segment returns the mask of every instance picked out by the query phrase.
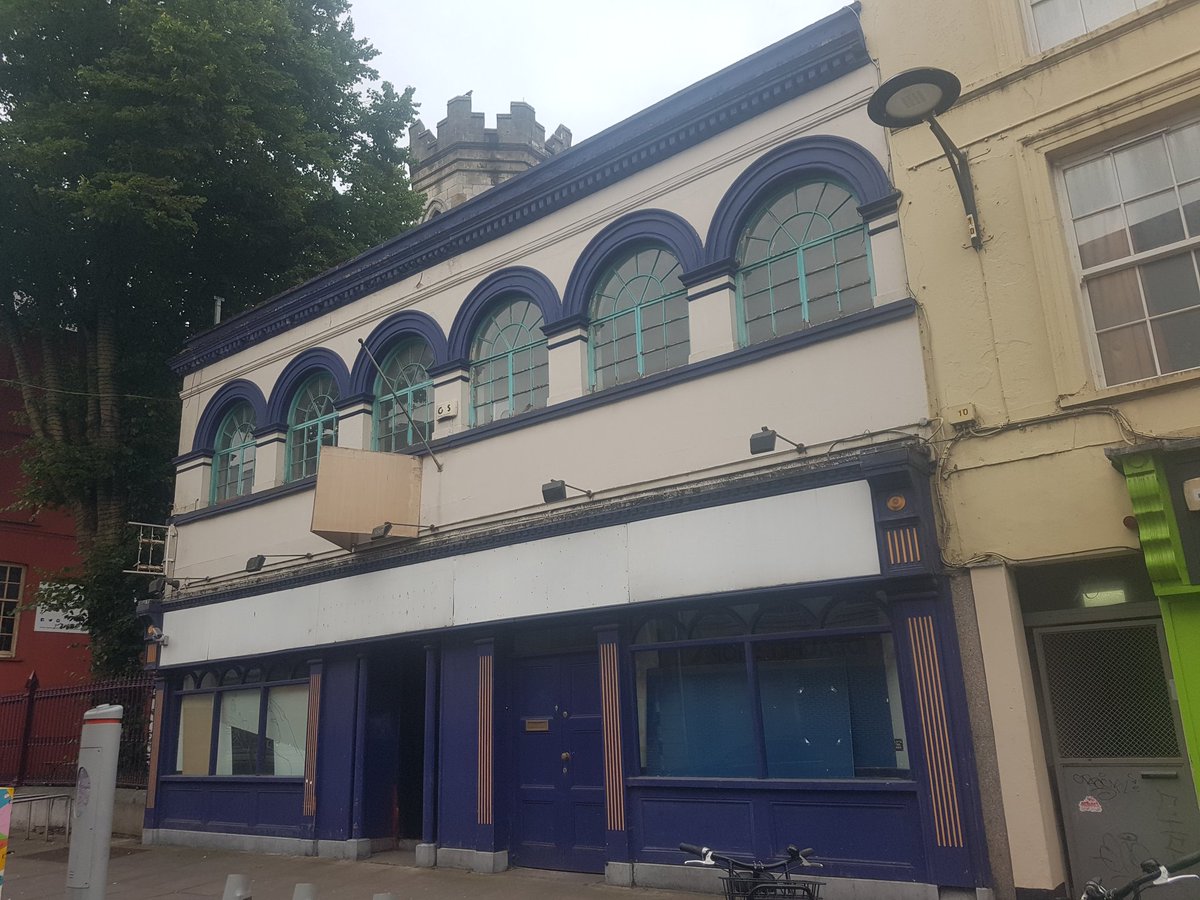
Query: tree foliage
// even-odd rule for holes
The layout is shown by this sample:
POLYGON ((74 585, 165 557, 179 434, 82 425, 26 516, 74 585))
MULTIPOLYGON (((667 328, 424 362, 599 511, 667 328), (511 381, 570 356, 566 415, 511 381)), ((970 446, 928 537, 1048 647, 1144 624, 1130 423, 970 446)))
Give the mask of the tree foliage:
POLYGON ((0 0, 0 335, 16 358, 19 388, 32 437, 24 450, 28 503, 67 508, 77 519, 88 620, 98 669, 112 673, 137 659, 132 603, 139 586, 116 574, 129 564, 128 519, 161 521, 169 507, 170 460, 176 449, 179 387, 164 362, 210 318, 215 296, 233 313, 356 254, 417 221, 421 199, 409 190, 399 139, 415 115, 411 88, 399 93, 387 82, 375 88, 371 45, 355 36, 345 0, 0 0))

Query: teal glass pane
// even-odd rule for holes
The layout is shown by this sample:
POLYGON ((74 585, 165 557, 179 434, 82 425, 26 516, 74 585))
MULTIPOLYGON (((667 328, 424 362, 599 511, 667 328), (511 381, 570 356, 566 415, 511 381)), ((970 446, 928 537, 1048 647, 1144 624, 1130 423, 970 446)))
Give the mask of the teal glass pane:
POLYGON ((385 452, 402 451, 432 438, 434 424, 433 385, 427 369, 434 364, 433 351, 423 340, 411 339, 402 342, 389 352, 381 364, 382 376, 377 377, 375 386, 374 431, 376 449, 385 452))
POLYGON ((548 351, 541 327, 543 321, 540 309, 533 301, 518 298, 496 306, 480 326, 473 344, 471 374, 472 408, 472 424, 484 424, 544 406, 548 395, 548 351))
POLYGON ((748 225, 739 242, 737 289, 746 344, 799 330, 846 313, 869 307, 872 301, 865 226, 857 209, 857 201, 849 191, 834 183, 820 182, 790 186, 772 199, 748 225))
POLYGON ((686 322, 686 290, 679 278, 680 266, 675 256, 663 247, 648 246, 639 248, 618 259, 603 277, 594 294, 590 312, 592 322, 590 336, 593 388, 601 389, 686 363, 689 352, 686 322), (668 307, 672 316, 681 320, 680 326, 669 335, 664 325, 668 317, 668 307), (683 350, 670 355, 664 350, 672 343, 683 344, 683 350))
POLYGON ((338 419, 335 407, 338 391, 331 375, 321 374, 308 379, 297 392, 290 411, 287 451, 288 466, 287 479, 293 481, 316 474, 321 446, 336 446, 338 419))
POLYGON ((249 494, 253 488, 255 456, 254 430, 255 426, 254 414, 249 404, 243 403, 235 407, 227 414, 218 430, 214 448, 212 484, 212 499, 214 503, 249 494))

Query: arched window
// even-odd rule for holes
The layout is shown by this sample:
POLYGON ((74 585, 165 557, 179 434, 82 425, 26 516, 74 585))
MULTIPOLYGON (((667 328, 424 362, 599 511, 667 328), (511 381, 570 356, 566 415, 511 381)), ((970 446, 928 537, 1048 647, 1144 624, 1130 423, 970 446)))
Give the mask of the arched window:
POLYGON ((335 403, 338 398, 338 389, 331 374, 321 373, 308 378, 296 393, 289 413, 287 447, 288 460, 287 481, 295 481, 315 474, 321 446, 336 446, 338 421, 335 403))
POLYGON ((217 432, 214 448, 212 490, 212 502, 216 503, 248 494, 252 491, 254 479, 255 449, 254 431, 255 421, 253 410, 248 403, 239 403, 226 414, 217 432))
POLYGON ((471 353, 472 425, 479 425, 545 406, 548 394, 548 352, 546 339, 541 329, 543 318, 539 306, 530 300, 519 298, 498 304, 482 321, 476 332, 471 353))
POLYGON ((386 356, 381 365, 383 376, 376 379, 374 417, 374 443, 377 450, 387 452, 400 451, 419 443, 418 434, 426 440, 432 437, 434 417, 432 382, 427 370, 434 364, 433 351, 425 341, 418 339, 409 339, 400 343, 386 356))
POLYGON ((857 199, 843 187, 827 181, 791 185, 771 198, 743 232, 738 244, 738 287, 743 343, 751 344, 805 328, 873 305, 866 227, 857 209, 857 199))
POLYGON ((603 275, 592 298, 590 344, 593 389, 602 389, 687 363, 690 349, 686 289, 679 278, 681 267, 674 255, 662 247, 647 246, 619 258, 603 275))

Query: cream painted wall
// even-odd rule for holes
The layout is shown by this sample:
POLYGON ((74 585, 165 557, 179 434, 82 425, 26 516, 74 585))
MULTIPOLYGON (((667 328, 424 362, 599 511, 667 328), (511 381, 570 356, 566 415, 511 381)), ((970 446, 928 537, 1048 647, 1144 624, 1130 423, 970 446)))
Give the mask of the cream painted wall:
MULTIPOLYGON (((865 116, 865 103, 876 83, 874 70, 867 66, 782 105, 535 222, 312 321, 282 333, 184 378, 180 453, 190 452, 195 427, 206 403, 221 385, 235 377, 253 381, 267 396, 285 365, 306 348, 328 347, 352 364, 358 353, 358 344, 382 319, 411 307, 432 316, 447 334, 464 299, 483 278, 501 268, 517 264, 533 267, 553 281, 561 296, 574 263, 590 239, 617 216, 639 209, 660 208, 676 212, 692 223, 703 241, 719 199, 742 171, 764 153, 806 134, 834 134, 857 141, 886 164, 886 138, 865 116)), ((877 263, 877 280, 890 284, 903 280, 903 268, 889 251, 877 263)), ((887 300, 897 294, 889 287, 887 300)))
MULTIPOLYGON (((834 440, 889 428, 911 428, 927 414, 917 324, 910 318, 823 342, 649 393, 632 397, 441 452, 443 473, 426 457, 423 468, 422 521, 450 529, 542 510, 540 485, 554 477, 594 490, 602 497, 619 495, 651 483, 666 483, 778 461, 795 452, 781 443, 778 454, 749 458, 748 436, 765 424, 792 439, 809 445, 813 454, 834 440)), ((260 553, 325 553, 334 547, 310 534, 312 489, 180 525, 174 576, 186 579, 240 572, 248 556, 260 553)))

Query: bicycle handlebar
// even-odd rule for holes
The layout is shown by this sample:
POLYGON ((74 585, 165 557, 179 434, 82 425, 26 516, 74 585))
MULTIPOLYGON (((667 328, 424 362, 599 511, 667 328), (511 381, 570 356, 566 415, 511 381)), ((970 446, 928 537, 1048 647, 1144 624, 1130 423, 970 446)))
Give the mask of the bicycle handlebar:
POLYGON ((679 849, 683 852, 700 857, 702 862, 709 864, 719 862, 733 869, 739 869, 747 871, 769 871, 784 868, 798 862, 807 867, 821 868, 821 864, 812 862, 806 856, 812 852, 812 848, 798 849, 790 844, 787 849, 788 857, 781 861, 770 863, 737 859, 717 852, 709 848, 687 843, 679 843, 679 849))
POLYGON ((1168 865, 1163 866, 1153 860, 1146 860, 1141 864, 1145 873, 1118 888, 1110 890, 1094 882, 1090 882, 1086 885, 1082 900, 1117 900, 1134 895, 1141 889, 1155 882, 1164 876, 1164 872, 1168 876, 1182 870, 1200 864, 1200 850, 1181 858, 1168 865))

